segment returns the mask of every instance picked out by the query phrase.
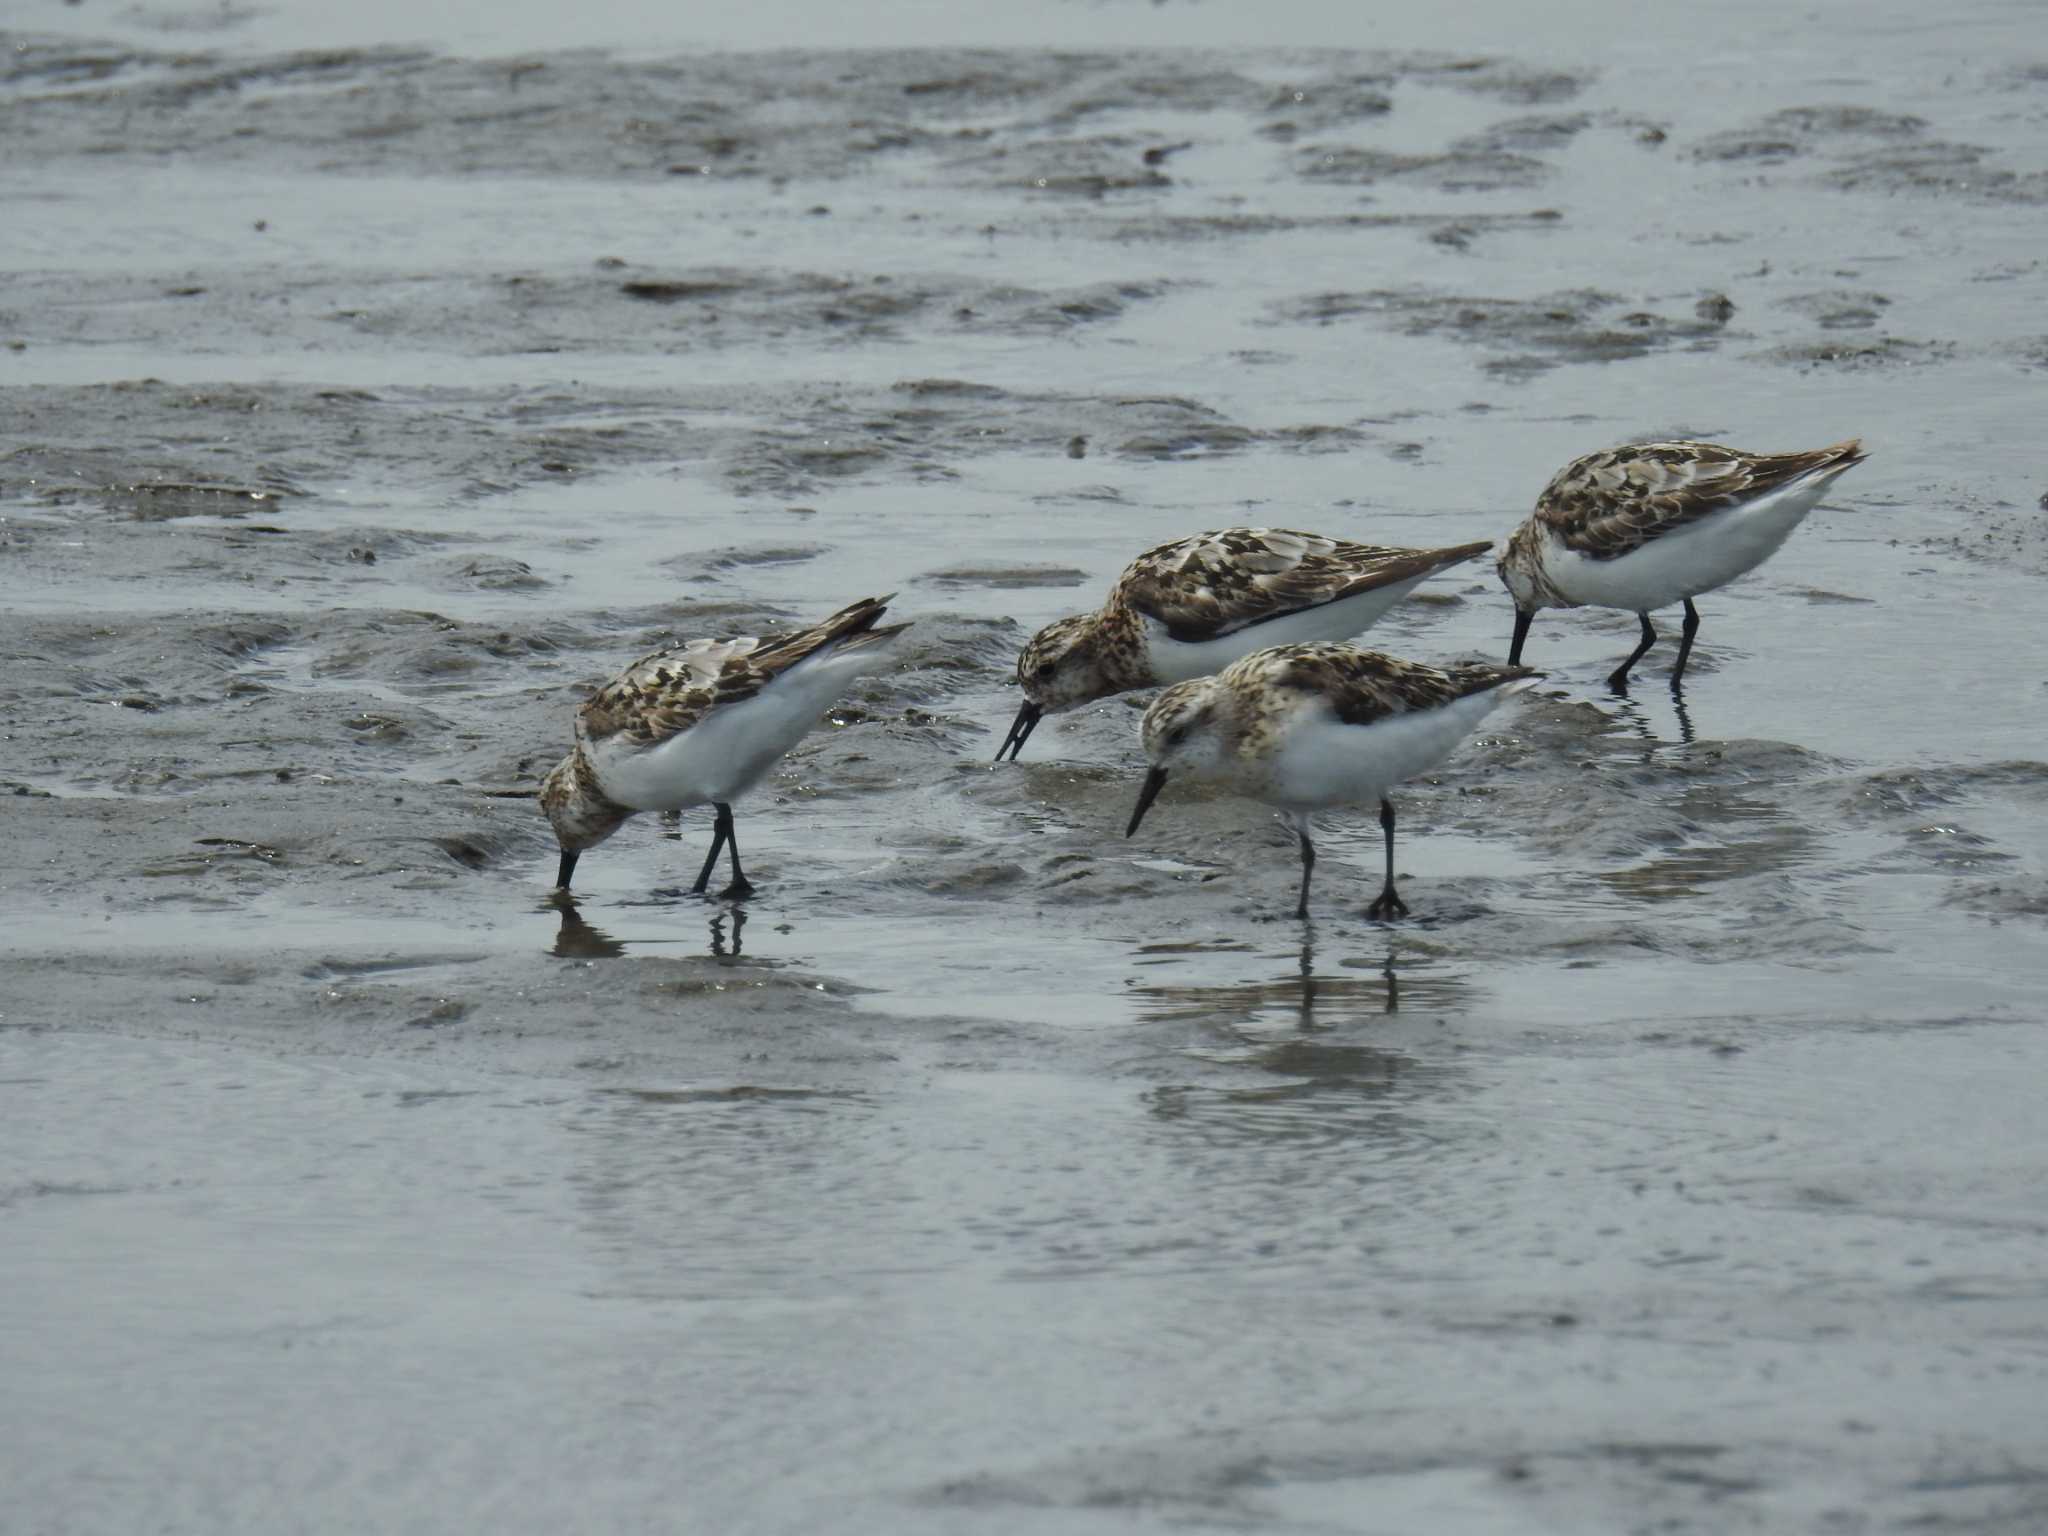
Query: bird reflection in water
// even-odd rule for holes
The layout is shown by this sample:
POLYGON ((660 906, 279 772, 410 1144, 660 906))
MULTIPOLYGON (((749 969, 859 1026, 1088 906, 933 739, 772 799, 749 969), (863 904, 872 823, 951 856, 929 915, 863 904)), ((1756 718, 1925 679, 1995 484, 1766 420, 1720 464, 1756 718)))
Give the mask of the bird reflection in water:
MULTIPOLYGON (((559 913, 559 926, 550 953, 562 959, 589 960, 618 958, 624 956, 629 945, 585 921, 574 898, 557 891, 546 907, 559 913)), ((708 955, 718 959, 735 959, 743 957, 743 930, 747 920, 745 911, 737 907, 717 913, 709 922, 708 955)), ((635 947, 643 947, 649 942, 671 942, 634 940, 635 947)))
MULTIPOLYGON (((1321 982, 1314 968, 1314 929, 1310 922, 1300 951, 1299 960, 1300 992, 1297 1026, 1305 1033, 1318 1029, 1315 1014, 1321 982)), ((1356 975, 1330 979, 1332 984, 1341 988, 1342 1011, 1356 1014, 1369 1011, 1369 985, 1356 975)), ((1385 985, 1384 1013, 1390 1015, 1399 1012, 1399 983, 1393 962, 1393 954, 1390 950, 1380 973, 1385 985)))
POLYGON ((550 953, 559 958, 585 960, 621 957, 625 951, 625 945, 607 933, 590 925, 581 915, 574 900, 559 892, 560 899, 552 903, 560 912, 560 925, 550 953))
MULTIPOLYGON (((1630 697, 1626 686, 1611 688, 1618 702, 1618 717, 1626 720, 1645 741, 1654 747, 1667 744, 1654 731, 1642 706, 1630 697)), ((1681 744, 1695 744, 1696 734, 1682 685, 1674 681, 1670 689, 1681 744)))
MULTIPOLYGON (((1353 960, 1319 971, 1312 927, 1288 973, 1268 979, 1209 985, 1162 983, 1136 988, 1133 993, 1146 1018, 1215 1022, 1231 1029, 1287 1016, 1301 1033, 1325 1031, 1362 1018, 1395 1014, 1401 1010, 1405 992, 1420 988, 1418 1000, 1426 1007, 1457 1007, 1465 984, 1457 978, 1438 976, 1411 977, 1405 989, 1390 949, 1374 975, 1368 962, 1353 960)), ((1161 958, 1192 952, 1193 947, 1153 946, 1140 953, 1161 958)))
MULTIPOLYGON (((1397 1043, 1378 1026, 1405 1006, 1429 1013, 1463 1011, 1469 985, 1463 978, 1433 973, 1428 958, 1417 956, 1406 977, 1398 971, 1394 949, 1374 963, 1355 956, 1319 969, 1312 932, 1285 972, 1266 980, 1213 986, 1154 986, 1141 994, 1147 1017, 1194 1024, 1214 1042, 1186 1048, 1187 1056, 1203 1064, 1197 1081, 1162 1084, 1142 1096, 1151 1116, 1207 1143, 1286 1145, 1292 1154, 1324 1146, 1348 1160, 1365 1144, 1427 1140, 1427 1121, 1409 1112, 1410 1103, 1454 1088, 1461 1074, 1455 1064, 1397 1043)), ((1298 1163, 1279 1165, 1236 1165, 1237 1174, 1285 1183, 1298 1176, 1298 1163)), ((1190 954, 1197 946, 1161 947, 1150 952, 1190 954)))
POLYGON ((743 953, 742 934, 747 918, 745 909, 735 906, 728 913, 722 912, 710 920, 710 952, 712 956, 722 958, 739 958, 743 953), (730 944, 728 948, 726 925, 728 915, 731 920, 730 944))

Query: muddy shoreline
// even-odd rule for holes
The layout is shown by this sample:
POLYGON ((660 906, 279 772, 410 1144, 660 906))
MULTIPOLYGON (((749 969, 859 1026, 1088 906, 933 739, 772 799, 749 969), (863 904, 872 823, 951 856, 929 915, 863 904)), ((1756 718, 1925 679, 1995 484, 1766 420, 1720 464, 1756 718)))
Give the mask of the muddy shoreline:
MULTIPOLYGON (((22 215, 0 255, 0 1162, 0 1477, 26 1530, 498 1528, 1112 1532, 1192 1523, 1247 1531, 2038 1530, 2048 1510, 2038 1413, 2048 1341, 2042 998, 2048 995, 2048 643, 2033 622, 2048 561, 2035 421, 2048 352, 2043 80, 2025 15, 1974 7, 1930 36, 1903 7, 1766 19, 1767 66, 1730 68, 1725 38, 1488 25, 1362 48, 1234 48, 1216 6, 1061 11, 1072 46, 703 51, 610 33, 570 48, 522 12, 503 46, 294 33, 282 12, 79 11, 0 50, 0 187, 22 215), (1092 600, 1132 552, 1198 528, 1259 521, 1412 545, 1500 537, 1571 454, 1664 433, 1790 449, 1861 434, 1872 456, 1766 569, 1713 597, 1680 699, 1651 658, 1629 698, 1599 686, 1634 631, 1626 615, 1544 614, 1528 655, 1549 677, 1400 803, 1403 925, 1368 924, 1379 832, 1365 817, 1331 825, 1306 927, 1287 832, 1254 805, 1177 790, 1127 843, 1140 697, 1048 720, 1021 765, 992 768, 1022 639, 1092 600), (687 896, 709 819, 642 817, 583 861, 575 905, 549 900, 554 844, 530 797, 590 683, 670 637, 775 628, 893 589, 908 643, 739 810, 758 897, 739 908, 687 896), (1141 23, 1209 46, 1128 46, 1141 23)), ((1504 653, 1511 610, 1488 569, 1435 581, 1371 637, 1422 660, 1504 653)))

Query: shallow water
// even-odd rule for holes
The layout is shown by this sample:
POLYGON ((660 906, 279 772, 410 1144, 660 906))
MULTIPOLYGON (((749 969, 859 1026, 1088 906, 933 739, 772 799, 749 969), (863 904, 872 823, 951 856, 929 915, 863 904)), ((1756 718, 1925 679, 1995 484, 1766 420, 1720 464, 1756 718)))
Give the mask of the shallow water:
MULTIPOLYGON (((519 9, 65 8, 0 53, 0 190, 19 217, 0 246, 1 709, 0 1476, 26 1529, 1104 1530, 2038 1530, 2047 1516, 2041 1007, 2048 970, 2040 416, 2044 65, 2030 7, 1717 10, 1644 28, 1632 11, 1375 13, 1299 5, 887 8, 845 25, 784 4, 718 23, 618 6, 519 9), (1307 927, 1294 921, 1291 837, 1261 808, 1173 787, 1129 843, 1137 700, 1047 720, 1022 764, 992 768, 1023 637, 1091 601, 1135 550, 1198 528, 1258 520, 1411 544, 1498 537, 1573 453, 1668 432, 1795 448, 1861 434, 1872 455, 1764 570, 1712 596, 1681 699, 1653 650, 1630 698, 1600 686, 1634 637, 1627 615, 1543 614, 1528 653, 1550 676, 1400 803, 1404 925, 1366 923, 1381 847, 1369 818, 1331 819, 1307 927), (739 909, 687 896, 709 823, 641 818, 583 861, 573 910, 546 901, 553 844, 529 797, 587 685, 669 634, 754 630, 890 589, 913 620, 902 671, 871 682, 738 810, 757 897, 739 909)), ((1484 563, 1433 583, 1372 633, 1402 655, 1500 654, 1512 613, 1484 563)))

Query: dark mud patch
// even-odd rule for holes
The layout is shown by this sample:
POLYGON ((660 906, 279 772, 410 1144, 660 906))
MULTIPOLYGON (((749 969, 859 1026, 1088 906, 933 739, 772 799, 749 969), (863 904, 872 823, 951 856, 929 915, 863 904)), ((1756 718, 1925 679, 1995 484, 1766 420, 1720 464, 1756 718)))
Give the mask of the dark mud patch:
POLYGON ((876 50, 851 72, 836 55, 796 51, 648 61, 572 53, 522 60, 463 60, 401 50, 337 50, 252 59, 116 48, 85 49, 64 40, 21 37, 10 53, 0 133, 47 159, 128 153, 201 155, 215 163, 292 165, 325 173, 359 174, 426 160, 472 172, 659 179, 685 200, 697 184, 830 177, 906 158, 945 182, 1094 198, 1170 187, 1156 135, 1137 124, 1076 134, 1076 127, 1159 112, 1227 114, 1280 140, 1385 116, 1399 84, 1441 86, 1526 107, 1555 105, 1580 94, 1589 76, 1528 70, 1505 60, 1380 55, 1303 73, 1277 88, 1216 55, 876 50), (148 145, 130 138, 137 111, 148 113, 148 145))
POLYGON ((949 158, 941 167, 949 179, 957 179, 977 187, 1007 189, 1055 198, 1103 199, 1109 195, 1165 191, 1174 185, 1173 178, 1160 168, 1160 161, 1147 162, 1148 150, 1143 136, 1103 135, 1041 138, 1019 145, 995 144, 949 158))
POLYGON ((1416 78, 1466 93, 1493 98, 1520 106, 1548 106, 1572 100, 1582 93, 1595 77, 1591 71, 1537 69, 1513 60, 1490 58, 1463 58, 1418 63, 1412 67, 1416 78))
MULTIPOLYGON (((16 444, 0 462, 0 498, 53 507, 100 507, 137 521, 223 516, 297 523, 299 515, 338 486, 381 488, 385 484, 433 485, 450 492, 486 495, 554 477, 557 454, 571 451, 584 465, 623 465, 689 453, 659 421, 680 403, 673 397, 616 398, 595 412, 588 400, 548 390, 405 390, 385 395, 281 383, 245 389, 196 388, 148 380, 41 389, 0 389, 0 431, 16 444)), ((396 534, 416 543, 447 537, 430 529, 396 534)))
POLYGON ((1820 342, 1789 344, 1749 354, 1754 360, 1810 372, 1819 370, 1861 372, 1933 366, 1952 359, 1958 350, 1953 343, 1917 340, 1881 335, 1867 341, 1820 342))
MULTIPOLYGON (((444 563, 429 574, 439 583, 453 589, 507 592, 539 592, 551 585, 547 578, 538 574, 525 561, 497 556, 478 556, 444 563)), ((356 549, 368 548, 358 545, 356 549)))
MULTIPOLYGON (((798 515, 836 484, 893 477, 945 482, 993 451, 1073 458, 1076 441, 1138 460, 1237 452, 1265 442, 1314 448, 1334 429, 1314 426, 1260 433, 1187 396, 1012 392, 966 380, 921 380, 876 390, 828 389, 790 400, 765 390, 716 386, 606 397, 561 388, 393 391, 381 398, 288 384, 225 393, 148 381, 0 392, 0 432, 18 444, 0 459, 0 496, 39 513, 8 521, 0 537, 50 574, 146 583, 160 571, 166 548, 144 525, 199 521, 174 547, 182 569, 234 581, 261 543, 268 580, 319 585, 409 572, 431 587, 516 590, 555 574, 524 550, 525 574, 491 561, 520 558, 450 548, 492 542, 491 533, 392 524, 424 496, 479 502, 575 480, 577 475, 649 465, 706 472, 738 496, 783 499, 798 515), (111 519, 136 525, 124 534, 108 527, 90 549, 55 532, 111 519), (442 564, 413 572, 414 556, 438 552, 442 564), (162 444, 206 444, 167 454, 162 444)), ((560 523, 563 537, 592 536, 608 522, 599 502, 560 523)))
POLYGON ((1768 162, 1800 158, 1826 148, 1913 139, 1924 133, 1928 125, 1922 118, 1856 105, 1789 108, 1773 112, 1747 125, 1713 134, 1693 144, 1687 152, 1693 159, 1714 162, 1768 162))
POLYGON ((2015 921, 2038 923, 2048 922, 2048 879, 2017 875, 1994 881, 1972 884, 1954 892, 1946 899, 1948 904, 1984 917, 1994 922, 2015 921))
POLYGON ((1818 184, 1847 191, 1965 197, 1993 202, 2032 205, 2048 200, 2048 172, 2016 169, 1999 163, 2003 150, 1928 137, 1931 124, 1922 117, 1855 105, 1785 108, 1748 125, 1711 135, 1690 147, 1693 159, 1737 166, 1764 166, 1813 160, 1826 162, 1814 175, 1818 184))
POLYGON ((1439 336, 1502 354, 1484 364, 1490 373, 1508 380, 1525 378, 1562 364, 1613 362, 1637 358, 1676 346, 1709 347, 1717 344, 1724 328, 1717 311, 1704 317, 1695 306, 1676 316, 1630 307, 1622 296, 1597 290, 1575 290, 1524 300, 1484 298, 1415 289, 1315 294, 1275 307, 1274 318, 1279 322, 1329 324, 1360 317, 1412 336, 1439 336))
POLYGON ((809 543, 737 546, 674 557, 660 562, 661 566, 691 580, 714 581, 735 574, 771 567, 802 565, 829 553, 830 545, 809 543))
POLYGON ((1097 227, 1106 238, 1126 243, 1149 242, 1185 243, 1273 236, 1297 232, 1390 230, 1411 232, 1437 246, 1465 250, 1484 237, 1514 231, 1555 226, 1563 219, 1556 209, 1538 209, 1523 213, 1502 214, 1470 211, 1449 218, 1440 213, 1355 212, 1347 213, 1305 213, 1227 212, 1208 214, 1179 214, 1164 210, 1140 219, 1118 218, 1097 227))
MULTIPOLYGON (((763 339, 808 337, 822 346, 904 338, 921 333, 1046 336, 1113 321, 1168 291, 1164 283, 1123 281, 1047 289, 940 274, 908 276, 777 270, 767 267, 639 274, 621 283, 607 268, 580 273, 488 271, 425 277, 404 271, 195 271, 191 296, 167 306, 154 279, 102 278, 93 304, 71 303, 66 273, 23 274, 11 286, 15 310, 0 312, 0 333, 15 332, 27 345, 251 352, 293 344, 324 352, 376 353, 404 343, 487 357, 592 352, 628 354, 760 344, 763 339)), ((375 405, 375 396, 329 392, 328 404, 375 405)), ((251 391, 244 402, 251 413, 269 408, 269 400, 251 391)))
POLYGON ((1456 147, 1440 153, 1403 153, 1363 147, 1309 146, 1298 152, 1295 162, 1296 173, 1306 180, 1369 187, 1389 183, 1417 186, 1444 193, 1474 193, 1535 187, 1550 173, 1550 168, 1532 156, 1482 147, 1456 147))
POLYGON ((1087 573, 1077 568, 1052 565, 1032 565, 1008 567, 959 566, 928 572, 919 580, 944 589, 1026 590, 1040 588, 1060 588, 1080 586, 1088 580, 1087 573))
POLYGON ((1945 142, 1923 142, 1853 155, 1822 178, 1825 184, 1845 190, 1969 197, 1997 203, 2036 206, 2048 201, 2048 171, 2017 171, 1996 162, 2002 152, 1982 146, 1945 142))
POLYGON ((1365 74, 1307 79, 1283 87, 1264 104, 1259 132, 1262 137, 1286 143, 1305 133, 1323 132, 1386 116, 1393 108, 1392 88, 1395 82, 1392 74, 1365 74))
POLYGON ((1508 119, 1454 142, 1453 150, 1463 153, 1490 155, 1540 154, 1563 148, 1593 125, 1594 119, 1589 113, 1540 114, 1508 119))
POLYGON ((1892 302, 1888 296, 1873 291, 1830 290, 1791 295, 1777 301, 1778 307, 1808 319, 1824 330, 1867 329, 1877 324, 1892 302))
POLYGON ((1957 532, 1929 536, 1919 541, 1925 548, 1971 560, 2013 567, 2038 575, 2048 575, 2048 504, 2048 492, 2032 503, 1987 494, 1983 487, 1971 482, 1949 482, 1926 487, 1926 495, 1938 506, 1962 517, 1962 526, 1957 532))

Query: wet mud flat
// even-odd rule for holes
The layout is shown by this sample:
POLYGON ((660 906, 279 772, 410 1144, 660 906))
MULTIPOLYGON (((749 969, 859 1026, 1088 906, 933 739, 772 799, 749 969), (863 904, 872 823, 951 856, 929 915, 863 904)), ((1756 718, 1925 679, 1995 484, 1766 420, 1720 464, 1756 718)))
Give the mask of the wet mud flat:
MULTIPOLYGON (((0 254, 0 964, 0 1477, 30 1530, 436 1527, 761 1530, 2038 1530, 2048 1512, 2042 998, 2048 991, 2048 642, 2031 622, 2048 569, 2039 432, 2045 87, 2011 15, 1965 12, 1941 41, 1874 7, 1850 35, 1799 34, 1771 71, 1710 72, 1683 98, 1592 36, 1477 51, 921 50, 669 56, 240 46, 231 13, 201 34, 9 35, 0 74, 4 190, 23 218, 0 254), (991 767, 1023 638, 1093 599, 1134 551, 1202 527, 1261 521, 1421 545, 1501 536, 1565 457, 1626 438, 1680 432, 1777 449, 1861 434, 1873 455, 1762 573, 1709 598, 1685 693, 1600 686, 1635 630, 1626 614, 1543 614, 1528 654, 1549 676, 1399 804, 1406 924, 1366 923, 1380 849, 1369 817, 1331 819, 1308 926, 1292 921, 1292 841, 1259 807, 1172 786, 1130 843, 1139 697, 1048 720, 1021 764, 991 767), (548 900, 554 845, 530 798, 588 685, 670 637, 770 630, 893 589, 906 644, 738 812, 757 897, 741 906, 689 897, 709 818, 642 818, 584 859, 573 906, 548 900)), ((1504 652, 1511 610, 1484 564, 1436 581, 1371 637, 1421 659, 1504 652)))

